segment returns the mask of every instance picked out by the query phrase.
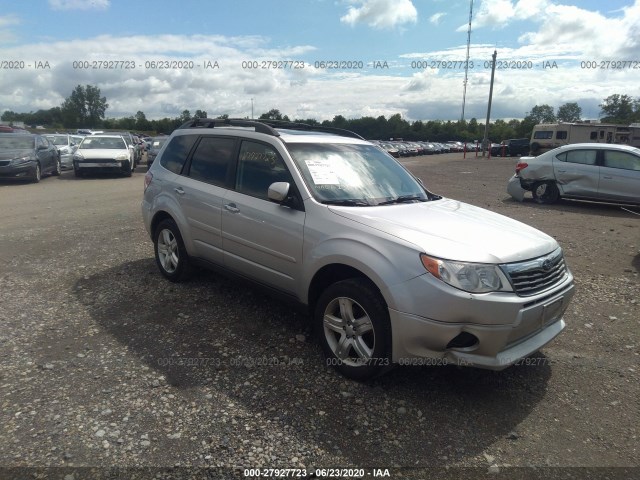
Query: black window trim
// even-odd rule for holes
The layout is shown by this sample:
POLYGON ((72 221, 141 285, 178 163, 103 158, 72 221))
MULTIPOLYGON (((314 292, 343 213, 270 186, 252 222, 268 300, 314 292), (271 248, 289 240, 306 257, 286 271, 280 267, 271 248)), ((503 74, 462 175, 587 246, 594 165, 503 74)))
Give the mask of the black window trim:
POLYGON ((237 137, 239 141, 237 143, 237 150, 235 156, 234 180, 230 190, 242 195, 268 202, 268 200, 245 193, 237 190, 236 179, 240 161, 239 156, 243 142, 250 142, 260 144, 268 147, 274 150, 276 154, 288 171, 292 181, 290 185, 289 195, 296 199, 293 205, 286 205, 290 208, 304 212, 305 210, 301 195, 290 167, 275 146, 267 142, 257 139, 246 137, 237 137))
POLYGON ((228 189, 233 189, 235 185, 235 179, 237 167, 237 160, 239 152, 239 148, 240 142, 238 137, 225 135, 190 134, 198 137, 188 154, 182 169, 180 175, 196 181, 223 188, 228 189), (232 152, 229 166, 225 180, 222 185, 190 176, 190 172, 193 155, 204 138, 214 138, 229 139, 235 142, 232 152))

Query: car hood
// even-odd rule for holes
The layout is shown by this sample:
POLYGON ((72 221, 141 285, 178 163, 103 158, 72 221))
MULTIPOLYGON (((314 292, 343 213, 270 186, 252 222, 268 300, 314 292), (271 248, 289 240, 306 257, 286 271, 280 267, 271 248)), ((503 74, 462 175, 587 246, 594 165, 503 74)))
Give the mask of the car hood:
POLYGON ((114 158, 120 155, 125 155, 129 156, 129 149, 88 149, 82 150, 78 149, 76 153, 81 155, 86 158, 99 159, 109 159, 114 158))
POLYGON ((24 157, 29 156, 34 156, 34 149, 10 149, 8 150, 0 150, 0 160, 4 160, 24 157))
POLYGON ((429 202, 370 207, 328 207, 333 213, 359 223, 400 238, 415 245, 422 251, 430 255, 445 259, 483 263, 509 263, 538 257, 549 253, 558 248, 558 243, 550 236, 528 225, 496 213, 451 199, 444 199, 429 202))

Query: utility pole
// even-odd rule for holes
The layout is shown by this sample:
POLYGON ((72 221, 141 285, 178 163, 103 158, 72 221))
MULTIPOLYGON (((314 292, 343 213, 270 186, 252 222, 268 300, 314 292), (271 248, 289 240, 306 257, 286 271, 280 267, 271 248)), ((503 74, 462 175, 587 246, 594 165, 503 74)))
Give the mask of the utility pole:
POLYGON ((470 0, 470 7, 468 29, 467 47, 466 54, 465 71, 465 75, 463 85, 463 98, 462 107, 461 122, 464 122, 465 116, 466 92, 468 80, 468 70, 470 54, 471 27, 472 22, 473 6, 473 0, 470 0))
POLYGON ((495 49, 492 58, 492 66, 489 97, 487 112, 487 115, 485 125, 482 152, 482 157, 486 156, 485 155, 486 149, 491 147, 487 146, 489 141, 488 136, 488 130, 489 126, 491 109, 493 88, 496 63, 497 52, 495 49))

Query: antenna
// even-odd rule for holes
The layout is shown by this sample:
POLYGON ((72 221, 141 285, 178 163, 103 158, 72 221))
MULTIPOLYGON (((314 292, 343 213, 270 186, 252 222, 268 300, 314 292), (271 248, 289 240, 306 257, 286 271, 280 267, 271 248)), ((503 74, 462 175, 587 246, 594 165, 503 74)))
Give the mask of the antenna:
POLYGON ((470 0, 470 4, 469 19, 468 28, 467 47, 466 54, 465 71, 465 75, 463 85, 463 98, 462 107, 461 122, 463 122, 465 117, 465 113, 466 93, 468 78, 468 71, 470 52, 471 29, 473 10, 473 0, 470 0))

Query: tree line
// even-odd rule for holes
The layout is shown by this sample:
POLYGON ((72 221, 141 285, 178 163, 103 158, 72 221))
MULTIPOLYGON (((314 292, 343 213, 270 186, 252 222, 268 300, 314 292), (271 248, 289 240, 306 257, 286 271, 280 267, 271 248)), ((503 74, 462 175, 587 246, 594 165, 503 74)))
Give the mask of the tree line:
MULTIPOLYGON (((0 118, 4 122, 23 122, 29 126, 42 125, 49 129, 64 130, 79 128, 95 128, 140 131, 152 134, 159 133, 169 134, 176 128, 190 119, 208 117, 207 112, 199 109, 192 113, 186 109, 177 117, 148 120, 142 110, 129 117, 115 118, 104 118, 109 106, 106 97, 102 96, 99 87, 90 85, 78 85, 59 107, 27 113, 17 113, 7 109, 0 118)), ((412 122, 406 120, 398 113, 387 118, 383 116, 349 119, 337 114, 333 119, 319 122, 315 119, 291 119, 275 108, 259 116, 259 119, 284 120, 347 129, 355 132, 368 139, 402 138, 408 140, 429 140, 436 141, 459 140, 471 141, 483 139, 485 124, 473 118, 468 121, 417 120, 412 122)), ((489 138, 495 141, 511 138, 529 138, 534 126, 540 123, 572 122, 581 121, 582 109, 576 102, 568 102, 554 110, 552 106, 546 104, 534 106, 522 120, 514 119, 507 121, 498 119, 488 125, 489 138)), ((603 100, 600 106, 601 122, 608 123, 628 124, 640 121, 640 99, 623 94, 613 94, 603 100)), ((226 113, 215 118, 229 118, 226 113)))

